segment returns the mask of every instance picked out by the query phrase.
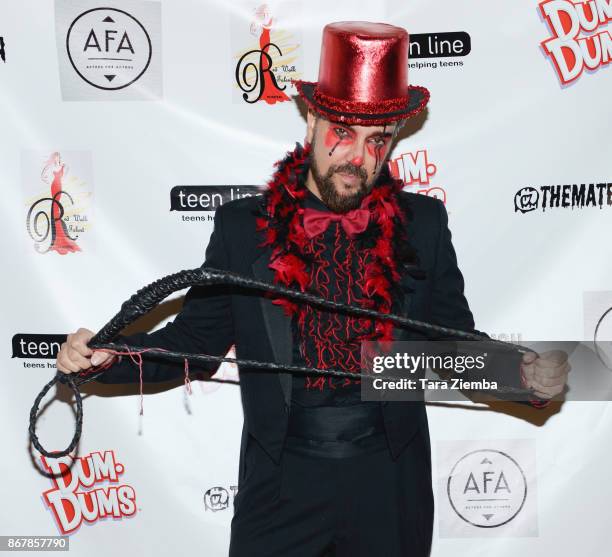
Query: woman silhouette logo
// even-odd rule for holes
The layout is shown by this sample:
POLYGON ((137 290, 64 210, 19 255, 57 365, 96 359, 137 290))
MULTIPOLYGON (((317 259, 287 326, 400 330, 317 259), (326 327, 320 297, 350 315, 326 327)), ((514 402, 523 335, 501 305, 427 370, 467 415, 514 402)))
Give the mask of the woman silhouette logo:
POLYGON ((68 168, 62 160, 59 152, 54 152, 45 163, 41 175, 42 181, 50 185, 50 197, 45 197, 37 200, 30 207, 27 215, 26 224, 29 235, 35 242, 36 252, 43 253, 54 251, 62 255, 73 252, 82 251, 76 242, 77 237, 71 237, 63 219, 65 212, 64 204, 66 200, 73 206, 73 200, 69 193, 63 190, 62 181, 68 172, 68 168))

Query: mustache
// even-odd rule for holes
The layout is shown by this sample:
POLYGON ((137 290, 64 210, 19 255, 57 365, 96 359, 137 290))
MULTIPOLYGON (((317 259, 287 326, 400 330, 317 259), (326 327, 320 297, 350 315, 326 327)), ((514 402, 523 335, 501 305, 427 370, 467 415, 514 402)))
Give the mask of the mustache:
POLYGON ((351 163, 345 163, 345 164, 333 167, 332 169, 332 173, 343 173, 359 177, 363 180, 367 180, 367 173, 363 167, 354 165, 351 163))

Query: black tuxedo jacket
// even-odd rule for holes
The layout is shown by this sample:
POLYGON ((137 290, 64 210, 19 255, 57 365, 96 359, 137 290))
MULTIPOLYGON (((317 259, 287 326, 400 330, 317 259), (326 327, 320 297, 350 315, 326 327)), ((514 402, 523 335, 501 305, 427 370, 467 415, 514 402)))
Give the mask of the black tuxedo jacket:
MULTIPOLYGON (((285 315, 282 308, 256 292, 221 285, 207 288, 194 287, 188 291, 183 308, 174 321, 159 330, 149 334, 142 333, 121 338, 131 345, 159 347, 182 352, 201 353, 223 356, 234 344, 237 358, 282 363, 292 363, 292 338, 290 318, 285 315)), ((407 274, 400 280, 405 289, 404 299, 397 301, 397 307, 407 317, 464 330, 474 331, 473 317, 464 295, 464 279, 457 265, 445 205, 438 199, 401 191, 411 206, 412 216, 407 225, 409 242, 416 249, 425 278, 417 279, 407 274)), ((271 250, 257 246, 264 240, 255 227, 255 211, 262 198, 255 196, 228 202, 216 210, 214 228, 205 255, 204 266, 229 270, 272 283, 274 273, 268 266, 271 250)), ((275 461, 279 462, 288 424, 292 377, 290 373, 270 372, 240 368, 241 397, 244 411, 243 450, 247 434, 251 434, 275 461)), ((429 433, 424 402, 383 402, 384 422, 391 452, 395 459, 420 430, 429 447, 429 433)), ((145 359, 143 368, 144 382, 156 382, 179 378, 184 372, 181 364, 145 359)), ((131 383, 139 380, 137 367, 125 357, 122 362, 115 364, 98 379, 104 383, 131 383)), ((393 337, 398 340, 414 340, 426 338, 424 334, 412 330, 395 328, 393 337)), ((517 359, 510 372, 519 386, 519 364, 517 359)), ((212 362, 208 370, 213 371, 217 366, 212 362)), ((512 383, 512 377, 506 377, 505 384, 512 383)))

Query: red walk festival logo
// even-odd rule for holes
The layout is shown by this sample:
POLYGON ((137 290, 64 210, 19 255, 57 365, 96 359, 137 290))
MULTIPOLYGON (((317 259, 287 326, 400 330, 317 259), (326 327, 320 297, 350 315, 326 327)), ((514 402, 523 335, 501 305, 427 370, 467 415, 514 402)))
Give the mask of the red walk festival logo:
POLYGON ((394 178, 403 180, 405 186, 417 186, 416 193, 438 198, 446 204, 446 192, 444 188, 433 184, 432 179, 435 175, 437 171, 436 165, 428 159, 428 155, 427 150, 418 150, 420 151, 403 153, 389 161, 389 166, 391 174, 394 178))
POLYGON ((592 0, 580 1, 558 0, 546 0, 539 4, 539 9, 553 36, 541 42, 542 47, 551 60, 562 84, 568 84, 579 78, 584 70, 593 71, 610 63, 612 56, 612 37, 607 25, 612 19, 612 0, 592 0))
POLYGON ((300 78, 301 58, 299 48, 301 41, 297 39, 293 30, 289 31, 283 28, 283 21, 296 14, 299 7, 294 1, 275 5, 274 13, 268 4, 251 6, 252 17, 247 33, 244 19, 232 20, 232 47, 236 57, 234 74, 235 88, 241 100, 235 102, 245 102, 251 104, 258 102, 273 104, 290 101, 293 88, 290 80, 300 78))
POLYGON ((90 227, 91 213, 90 206, 92 197, 91 156, 89 152, 69 152, 66 158, 58 151, 42 153, 25 150, 22 154, 22 179, 27 211, 25 221, 27 232, 36 252, 41 254, 51 252, 62 255, 81 252, 90 227))
POLYGON ((94 523, 101 519, 110 517, 117 519, 133 516, 137 510, 135 490, 130 485, 120 484, 119 477, 124 473, 124 465, 117 461, 113 451, 95 452, 75 460, 68 456, 55 459, 47 459, 41 455, 41 460, 45 469, 51 476, 54 487, 43 493, 43 498, 53 514, 61 534, 68 534, 78 529, 84 520, 89 523, 94 523))

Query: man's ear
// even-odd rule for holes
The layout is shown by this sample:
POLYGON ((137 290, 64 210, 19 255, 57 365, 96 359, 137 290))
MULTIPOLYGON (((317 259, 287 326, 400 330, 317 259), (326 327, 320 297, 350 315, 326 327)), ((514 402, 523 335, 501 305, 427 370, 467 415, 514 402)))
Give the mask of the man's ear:
POLYGON ((315 112, 311 109, 309 109, 307 115, 307 122, 306 141, 311 144, 314 136, 315 125, 317 120, 317 116, 315 112))

